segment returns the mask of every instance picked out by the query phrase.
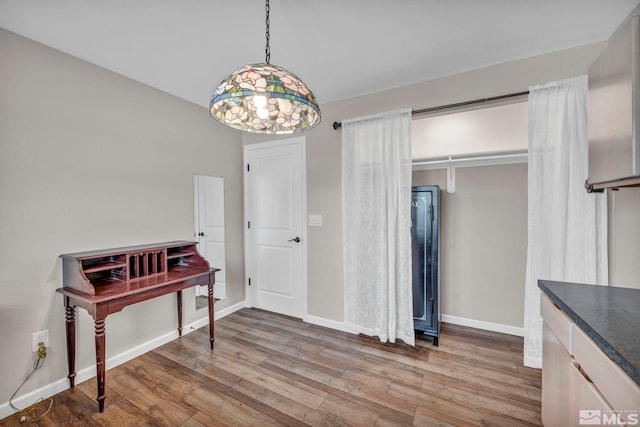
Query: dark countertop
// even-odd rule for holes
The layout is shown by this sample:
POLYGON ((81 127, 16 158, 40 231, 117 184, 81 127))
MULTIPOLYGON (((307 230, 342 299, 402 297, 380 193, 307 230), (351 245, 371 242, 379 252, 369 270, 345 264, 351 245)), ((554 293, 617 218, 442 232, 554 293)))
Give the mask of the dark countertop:
POLYGON ((599 348, 640 386, 640 289, 589 285, 573 283, 538 280, 538 287, 580 328, 594 341, 599 348))

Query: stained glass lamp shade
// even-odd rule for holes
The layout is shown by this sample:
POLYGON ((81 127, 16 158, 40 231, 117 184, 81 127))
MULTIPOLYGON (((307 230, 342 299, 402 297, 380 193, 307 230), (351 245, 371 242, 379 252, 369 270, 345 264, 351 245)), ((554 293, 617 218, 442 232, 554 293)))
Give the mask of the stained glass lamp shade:
POLYGON ((210 105, 210 115, 221 123, 233 128, 249 132, 269 134, 287 134, 308 130, 316 126, 320 121, 321 116, 320 109, 313 94, 297 76, 280 67, 266 63, 247 65, 239 69, 223 80, 214 93, 210 105))

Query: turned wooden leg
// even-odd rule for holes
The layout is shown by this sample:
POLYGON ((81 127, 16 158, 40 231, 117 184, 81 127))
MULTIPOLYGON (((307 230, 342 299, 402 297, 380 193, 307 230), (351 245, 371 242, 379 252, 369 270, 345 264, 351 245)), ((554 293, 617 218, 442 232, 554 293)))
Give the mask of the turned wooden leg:
POLYGON ((76 372, 75 371, 75 348, 76 350, 75 338, 76 334, 75 329, 76 307, 72 305, 69 298, 65 296, 65 309, 66 331, 67 360, 68 364, 68 377, 70 385, 70 388, 74 388, 76 372))
POLYGON ((178 329, 179 337, 183 336, 182 335, 183 328, 182 319, 182 291, 180 290, 176 292, 177 296, 177 300, 178 320, 178 329))
POLYGON ((106 397, 105 392, 105 343, 106 339, 105 330, 105 319, 95 319, 95 336, 96 358, 97 382, 97 390, 98 392, 97 401, 99 405, 99 411, 104 412, 104 402, 106 397))
POLYGON ((214 308, 213 287, 213 283, 210 282, 208 285, 208 300, 209 322, 210 344, 211 351, 212 349, 213 351, 215 338, 214 333, 214 308))

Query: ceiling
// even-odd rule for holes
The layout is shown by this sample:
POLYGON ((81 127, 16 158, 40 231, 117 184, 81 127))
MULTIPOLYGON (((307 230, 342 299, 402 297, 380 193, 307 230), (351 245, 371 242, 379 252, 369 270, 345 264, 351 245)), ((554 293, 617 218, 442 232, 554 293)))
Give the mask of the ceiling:
MULTIPOLYGON (((286 68, 301 77, 312 90, 321 104, 545 53, 606 40, 640 1, 635 0, 271 0, 270 33, 271 63, 286 68)), ((214 88, 234 70, 248 63, 265 62, 265 3, 261 0, 0 0, 0 26, 6 29, 207 108, 214 88)))

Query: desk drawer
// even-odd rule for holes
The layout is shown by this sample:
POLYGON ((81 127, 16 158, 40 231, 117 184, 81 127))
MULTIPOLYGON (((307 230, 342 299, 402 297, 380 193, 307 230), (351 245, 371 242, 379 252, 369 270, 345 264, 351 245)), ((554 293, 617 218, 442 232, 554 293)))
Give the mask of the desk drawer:
POLYGON ((577 328, 575 334, 574 348, 575 350, 575 359, 580 365, 582 369, 589 377, 600 391, 605 398, 611 405, 613 409, 619 411, 636 410, 640 409, 640 387, 595 344, 581 329, 577 328))
POLYGON ((569 381, 569 391, 568 396, 563 396, 568 402, 561 403, 561 405, 567 405, 569 410, 567 412, 569 421, 565 424, 561 424, 567 426, 576 424, 576 417, 579 424, 589 424, 588 420, 589 412, 596 410, 604 411, 609 414, 613 409, 594 384, 584 374, 580 366, 577 362, 571 362, 567 368, 569 381), (582 420, 580 414, 588 419, 582 420), (588 411, 586 414, 580 411, 588 411))
POLYGON ((546 295, 542 294, 540 301, 540 310, 542 318, 570 355, 574 355, 573 334, 574 336, 575 325, 568 316, 561 311, 546 295))

